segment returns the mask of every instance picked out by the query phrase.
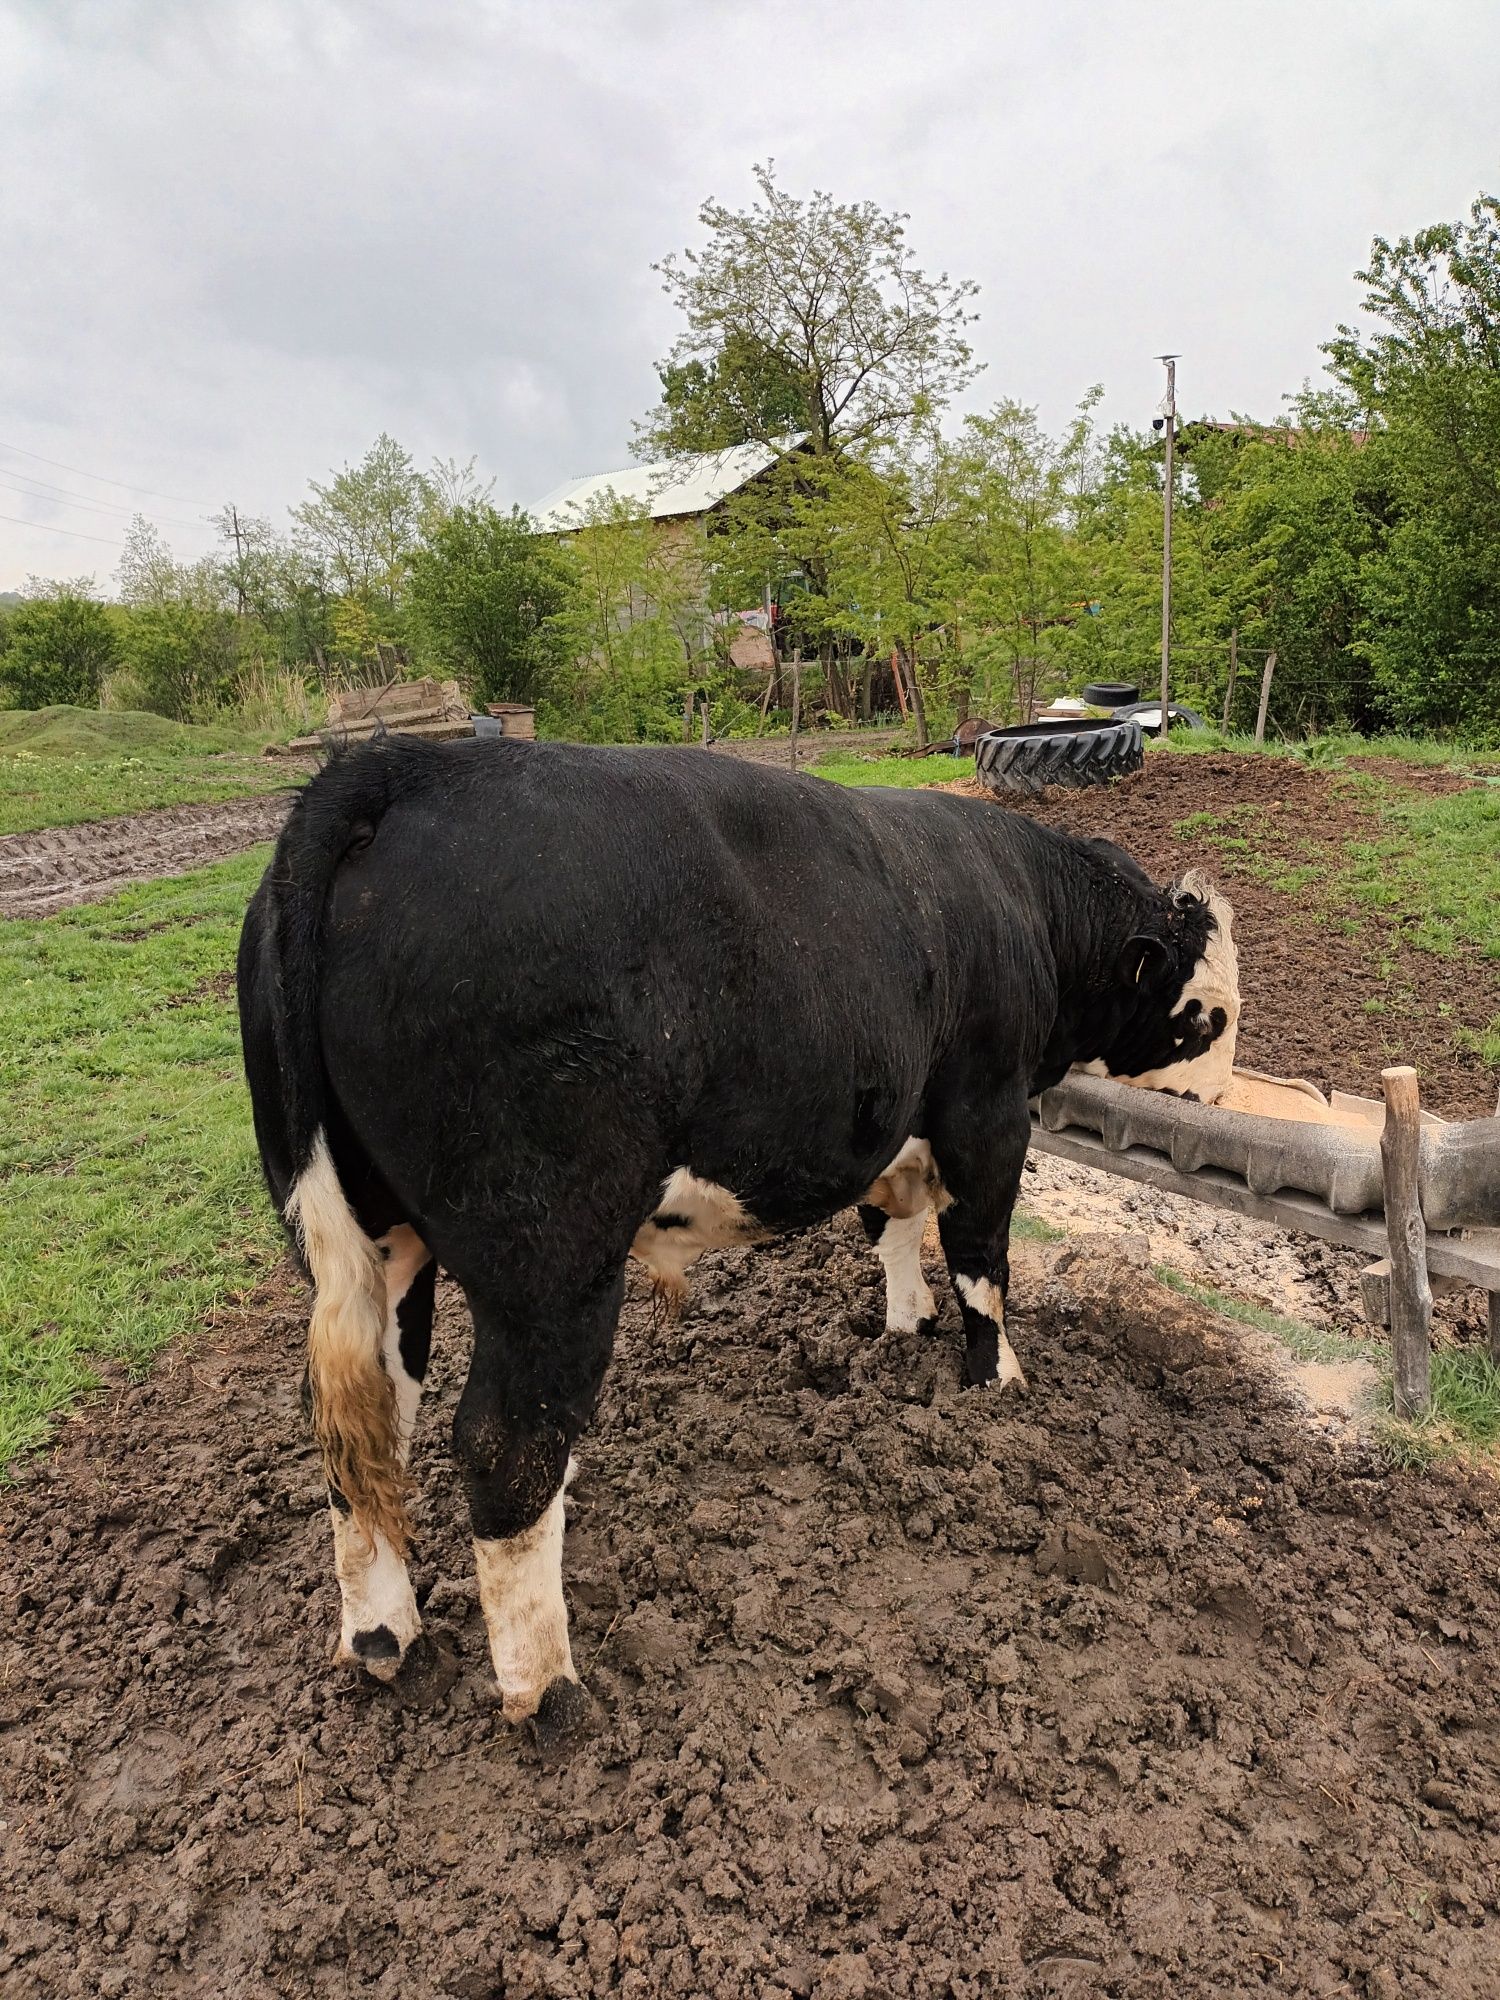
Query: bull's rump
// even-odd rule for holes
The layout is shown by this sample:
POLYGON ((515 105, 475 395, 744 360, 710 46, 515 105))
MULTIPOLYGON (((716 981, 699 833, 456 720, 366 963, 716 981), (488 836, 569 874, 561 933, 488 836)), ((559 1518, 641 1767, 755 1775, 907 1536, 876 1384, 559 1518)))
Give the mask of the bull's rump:
POLYGON ((325 926, 320 1029, 328 1078, 356 1135, 417 1216, 482 1195, 541 1225, 555 1181, 608 1130, 627 1207, 676 1165, 731 1188, 770 1227, 794 1227, 855 1199, 917 1125, 926 1084, 949 1044, 1001 1003, 977 976, 1007 903, 982 826, 991 809, 943 796, 848 791, 690 751, 475 742, 446 746, 390 744, 339 760, 309 788, 339 789, 357 820, 365 759, 396 759, 399 774, 369 842, 346 855, 332 879, 325 926))

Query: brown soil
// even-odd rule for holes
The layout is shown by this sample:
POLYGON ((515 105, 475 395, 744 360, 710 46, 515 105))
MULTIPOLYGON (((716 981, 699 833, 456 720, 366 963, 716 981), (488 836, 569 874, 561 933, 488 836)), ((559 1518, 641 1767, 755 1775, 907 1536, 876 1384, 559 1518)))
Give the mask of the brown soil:
MULTIPOLYGON (((957 788, 1065 828, 1116 839, 1160 881, 1198 865, 1224 884, 1235 907, 1243 1002, 1238 1061, 1270 1073, 1379 1096, 1381 1068, 1406 1061, 1418 1066, 1428 1108, 1451 1117, 1487 1116, 1494 1111, 1500 1072, 1487 1067, 1461 1037, 1483 1030, 1500 1011, 1500 967, 1475 948, 1444 958, 1416 947, 1381 916, 1360 906, 1331 911, 1319 900, 1316 884, 1295 892, 1256 880, 1251 869, 1341 859, 1344 841, 1373 837, 1372 813, 1329 776, 1276 759, 1207 754, 1148 758, 1143 771, 1106 788, 1047 793, 1040 799, 997 797, 969 781, 957 788), (1209 836, 1235 832, 1235 810, 1249 807, 1255 816, 1240 823, 1255 841, 1253 855, 1226 854, 1209 836), (1192 814, 1215 814, 1219 828, 1176 831, 1192 814), (1359 918, 1359 931, 1349 934, 1337 922, 1342 915, 1359 918), (1396 967, 1388 978, 1379 967, 1388 956, 1396 967), (1380 1003, 1382 1013, 1366 1012, 1366 1001, 1380 1003)), ((1418 780, 1450 774, 1412 772, 1418 780)))
POLYGON ((956 1331, 936 1341, 878 1336, 876 1268, 851 1217, 791 1244, 708 1262, 688 1317, 664 1327, 633 1299, 585 1462, 566 1558, 577 1658, 598 1701, 595 1734, 552 1764, 494 1708, 447 1436, 468 1330, 455 1294, 441 1295, 436 1396, 422 1423, 417 1573, 431 1650, 393 1691, 328 1667, 335 1599, 317 1473, 296 1405, 301 1301, 279 1280, 210 1348, 74 1422, 8 1501, 0 1541, 0 1988, 10 2000, 90 1996, 766 1996, 1118 1996, 1207 2000, 1252 1993, 1463 2000, 1500 1991, 1500 1589, 1484 1493, 1443 1474, 1418 1481, 1327 1445, 1256 1367, 1237 1365, 1231 1332, 1094 1242, 1018 1255, 1015 1333, 1033 1388, 1022 1403, 958 1391, 956 1331))
POLYGON ((76 825, 0 837, 0 918, 44 916, 64 907, 99 900, 136 881, 183 874, 275 837, 289 808, 290 795, 276 793, 216 803, 190 804, 76 825))

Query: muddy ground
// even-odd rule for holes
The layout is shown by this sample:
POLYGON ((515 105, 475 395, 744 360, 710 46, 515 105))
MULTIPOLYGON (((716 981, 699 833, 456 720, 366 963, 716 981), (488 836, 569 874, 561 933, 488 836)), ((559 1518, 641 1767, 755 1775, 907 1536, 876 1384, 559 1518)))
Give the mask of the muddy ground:
POLYGON ((289 791, 214 803, 189 804, 71 826, 0 836, 0 918, 37 917, 70 906, 99 900, 136 881, 184 874, 275 837, 290 806, 289 791))
POLYGON ((1150 1996, 1490 1996, 1500 1989, 1500 1583, 1483 1492, 1446 1473, 1415 1480, 1318 1433, 1262 1370, 1237 1363, 1233 1333, 1094 1240, 1018 1254, 1012 1329, 1032 1386, 1021 1402, 959 1390, 957 1329, 932 1340, 881 1335, 876 1268, 851 1217, 794 1243, 706 1261, 688 1317, 663 1326, 633 1297, 583 1469, 565 1560, 577 1658, 597 1701, 594 1735, 554 1764, 495 1710, 446 1430, 467 1344, 462 1304, 444 1288, 436 1389, 419 1437, 418 1578, 432 1649, 408 1685, 387 1691, 327 1665, 336 1605, 319 1484, 296 1404, 302 1304, 281 1276, 209 1345, 75 1421, 5 1502, 0 1548, 1 1988, 9 2000, 80 1996, 745 1996, 1150 1996))

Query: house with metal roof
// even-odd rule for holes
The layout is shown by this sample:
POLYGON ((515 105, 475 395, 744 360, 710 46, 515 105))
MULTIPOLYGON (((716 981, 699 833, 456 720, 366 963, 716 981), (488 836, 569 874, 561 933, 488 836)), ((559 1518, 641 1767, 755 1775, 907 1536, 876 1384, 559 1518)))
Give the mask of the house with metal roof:
POLYGON ((803 441, 795 436, 778 445, 750 443, 712 453, 630 467, 569 480, 552 490, 528 510, 535 526, 544 533, 565 533, 581 527, 597 504, 614 499, 642 507, 651 520, 679 520, 711 514, 726 498, 742 489, 803 441))

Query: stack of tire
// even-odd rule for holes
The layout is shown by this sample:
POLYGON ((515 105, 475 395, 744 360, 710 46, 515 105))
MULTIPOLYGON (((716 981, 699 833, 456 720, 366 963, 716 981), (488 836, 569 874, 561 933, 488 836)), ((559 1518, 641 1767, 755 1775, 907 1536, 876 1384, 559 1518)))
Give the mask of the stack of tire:
MULTIPOLYGON (((1084 687, 1084 702, 1113 711, 1106 717, 1061 718, 994 730, 980 737, 975 746, 976 777, 992 791, 1035 795, 1051 787, 1080 788, 1107 783, 1140 770, 1144 761, 1143 719, 1154 729, 1159 723, 1160 703, 1141 702, 1137 685, 1118 683, 1095 683, 1084 687)), ((1169 712, 1171 725, 1202 726, 1198 715, 1173 703, 1169 712)))
POLYGON ((976 748, 976 777, 991 790, 1033 795, 1055 786, 1074 788, 1103 784, 1141 769, 1145 758, 1142 727, 1132 718, 1120 720, 1110 717, 1051 721, 996 730, 979 739, 976 748))

